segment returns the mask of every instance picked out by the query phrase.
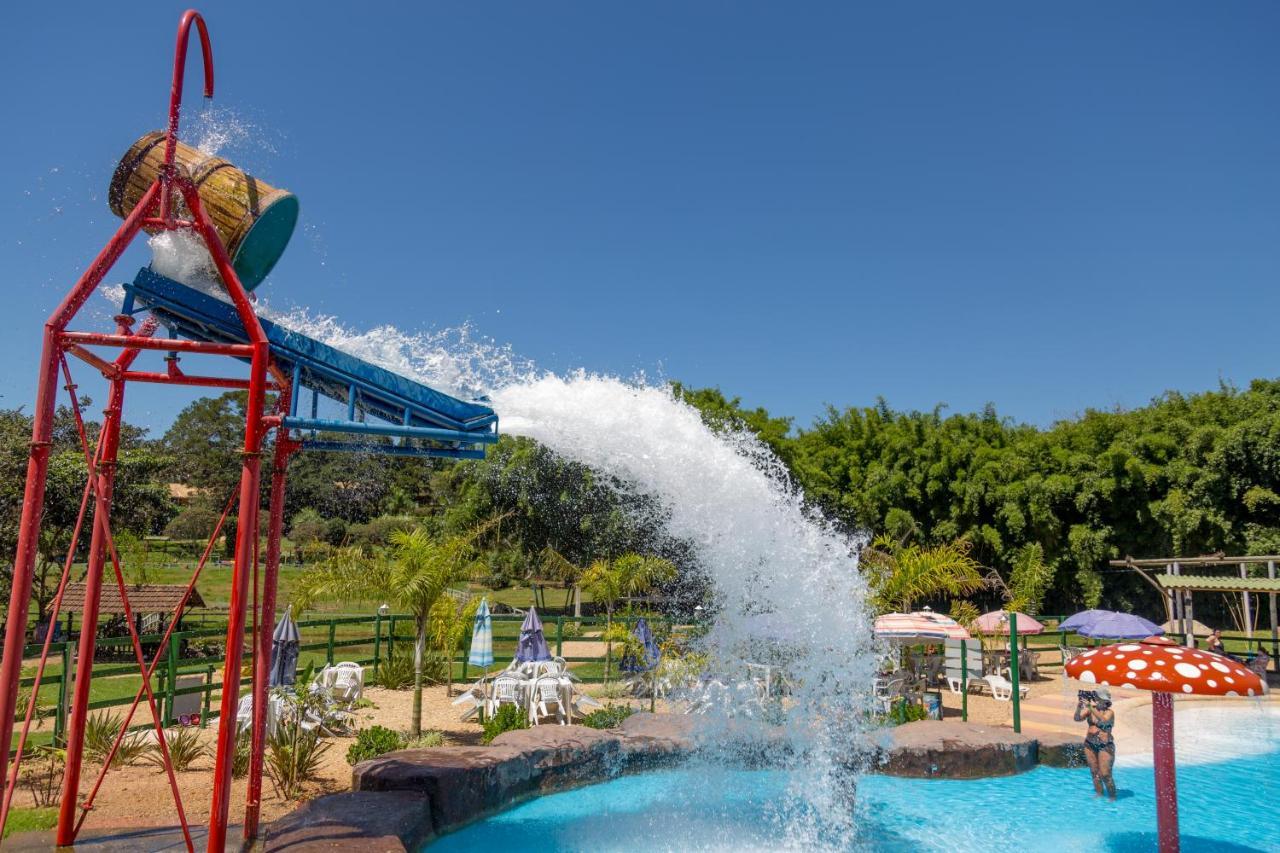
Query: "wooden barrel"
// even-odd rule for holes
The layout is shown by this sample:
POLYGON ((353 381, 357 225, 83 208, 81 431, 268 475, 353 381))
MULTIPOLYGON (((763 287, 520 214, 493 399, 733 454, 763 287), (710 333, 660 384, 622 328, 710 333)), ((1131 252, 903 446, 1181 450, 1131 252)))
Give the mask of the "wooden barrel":
MULTIPOLYGON (((229 162, 179 142, 176 148, 175 160, 192 178, 197 187, 203 208, 221 237, 243 286, 250 291, 266 277, 285 250, 297 221, 299 210, 298 201, 292 193, 271 186, 242 171, 229 162)), ((110 185, 108 199, 112 212, 123 219, 128 215, 157 177, 163 163, 165 133, 152 131, 131 146, 117 166, 110 185)))

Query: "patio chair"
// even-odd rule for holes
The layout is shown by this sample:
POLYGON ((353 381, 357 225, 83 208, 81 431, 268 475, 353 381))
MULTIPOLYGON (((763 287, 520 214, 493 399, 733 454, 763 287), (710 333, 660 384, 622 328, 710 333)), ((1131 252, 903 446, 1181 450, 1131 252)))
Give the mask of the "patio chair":
MULTIPOLYGON (((1013 684, 1002 675, 998 674, 986 675, 982 680, 988 685, 994 699, 1001 701, 1010 701, 1012 697, 1013 684)), ((1025 698, 1029 689, 1026 685, 1019 685, 1019 692, 1020 698, 1025 698)))
POLYGON ((486 702, 483 686, 478 684, 467 689, 459 696, 450 703, 454 706, 464 706, 460 716, 460 721, 466 721, 477 715, 486 702))
POLYGON ((486 713, 491 716, 496 713, 503 704, 512 704, 519 708, 524 705, 527 682, 522 679, 503 674, 493 681, 493 688, 486 713))
POLYGON ((873 685, 873 701, 876 708, 880 713, 887 714, 896 700, 903 695, 906 684, 906 678, 903 674, 886 678, 877 678, 873 685))
POLYGON ((557 720, 560 725, 566 725, 566 709, 561 697, 561 686, 559 678, 554 676, 547 676, 539 679, 534 684, 531 696, 529 712, 531 725, 539 725, 540 717, 546 716, 550 713, 549 706, 554 706, 557 720))
POLYGON ((328 687, 335 702, 348 705, 353 705, 361 698, 363 691, 364 672, 363 667, 353 662, 341 662, 329 668, 330 673, 327 679, 328 687))

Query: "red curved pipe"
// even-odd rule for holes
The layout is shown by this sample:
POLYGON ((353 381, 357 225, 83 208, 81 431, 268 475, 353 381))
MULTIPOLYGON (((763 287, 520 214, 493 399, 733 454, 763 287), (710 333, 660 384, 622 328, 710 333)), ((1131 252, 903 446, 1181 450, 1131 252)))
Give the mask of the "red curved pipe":
POLYGON ((166 189, 161 198, 161 219, 168 221, 170 217, 171 199, 170 185, 177 142, 184 82, 186 57, 189 43, 191 26, 195 24, 200 37, 203 60, 204 82, 204 96, 212 99, 214 90, 213 58, 210 39, 204 19, 195 9, 189 9, 182 15, 177 35, 164 160, 164 165, 161 174, 166 189))

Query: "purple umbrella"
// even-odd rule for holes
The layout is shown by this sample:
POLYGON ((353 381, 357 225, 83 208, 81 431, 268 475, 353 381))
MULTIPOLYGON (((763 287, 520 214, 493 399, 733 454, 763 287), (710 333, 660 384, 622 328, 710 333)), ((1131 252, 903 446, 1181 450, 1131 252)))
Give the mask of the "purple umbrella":
POLYGON ((661 656, 661 651, 652 632, 644 618, 639 618, 632 633, 643 648, 642 660, 633 655, 629 655, 622 660, 619 667, 623 672, 640 673, 649 672, 657 667, 661 656))
POLYGON ((1152 622, 1134 614, 1103 611, 1082 625, 1075 626, 1074 630, 1079 635, 1096 639, 1142 639, 1163 634, 1164 629, 1152 622))
POLYGON ((543 627, 535 609, 531 607, 521 627, 516 653, 515 661, 521 663, 544 661, 552 659, 543 631, 543 627))
POLYGON ((1065 631, 1073 631, 1083 626, 1087 626, 1097 619, 1112 612, 1098 609, 1089 609, 1069 616, 1058 625, 1058 630, 1065 631))

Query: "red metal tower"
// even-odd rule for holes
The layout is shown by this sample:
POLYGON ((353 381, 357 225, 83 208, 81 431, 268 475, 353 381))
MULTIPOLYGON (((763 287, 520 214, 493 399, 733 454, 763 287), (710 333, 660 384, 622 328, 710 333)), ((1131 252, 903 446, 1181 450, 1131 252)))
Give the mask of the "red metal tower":
MULTIPOLYGON (((45 324, 27 474, 0 673, 0 724, 5 744, 11 743, 50 451, 52 426, 60 376, 64 377, 78 421, 79 405, 66 356, 74 355, 100 371, 110 384, 110 394, 96 448, 90 448, 83 427, 81 433, 89 475, 74 538, 78 540, 91 500, 93 504, 85 607, 79 642, 79 665, 68 723, 65 773, 56 836, 58 846, 72 844, 102 780, 98 778, 85 805, 78 798, 100 591, 105 567, 109 562, 127 609, 129 600, 109 523, 120 424, 126 383, 132 381, 243 389, 248 391, 238 502, 238 523, 217 742, 207 849, 222 851, 226 842, 242 643, 256 562, 259 481, 264 440, 271 429, 280 429, 274 448, 267 552, 260 613, 255 639, 254 702, 251 775, 245 817, 246 839, 256 833, 261 786, 267 665, 275 597, 287 462, 297 446, 281 427, 281 416, 265 412, 266 394, 273 389, 286 406, 291 384, 273 367, 269 344, 223 243, 207 215, 192 177, 175 165, 186 53, 192 25, 198 30, 203 56, 205 97, 213 97, 212 51, 205 21, 191 9, 182 16, 176 43, 164 164, 159 176, 45 324), (189 230, 203 238, 249 343, 243 344, 155 338, 156 324, 150 320, 134 333, 130 316, 122 313, 113 334, 68 331, 69 325, 132 240, 143 230, 189 230), (131 371, 134 360, 145 350, 223 355, 249 361, 248 379, 184 375, 172 362, 167 374, 131 371), (89 351, 88 347, 118 347, 120 355, 110 362, 89 351), (177 218, 179 197, 190 218, 177 218)), ((194 849, 148 678, 165 648, 148 665, 130 617, 134 655, 144 679, 129 716, 144 696, 150 705, 187 848, 194 849)), ((6 748, 0 766, 7 783, 0 822, 7 817, 49 647, 46 639, 15 760, 6 748)), ((52 610, 55 620, 77 545, 73 540, 52 610)), ((212 540, 188 587, 188 596, 212 548, 212 540)))

